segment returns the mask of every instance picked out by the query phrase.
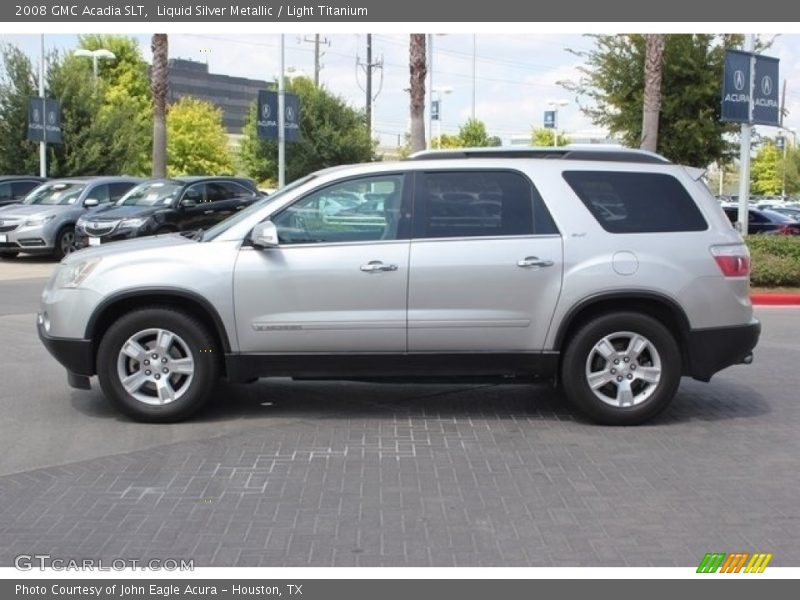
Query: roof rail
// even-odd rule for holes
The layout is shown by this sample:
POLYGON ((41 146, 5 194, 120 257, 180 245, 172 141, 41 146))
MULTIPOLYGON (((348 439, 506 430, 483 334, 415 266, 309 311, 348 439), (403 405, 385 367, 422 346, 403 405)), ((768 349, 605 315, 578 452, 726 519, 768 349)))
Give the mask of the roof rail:
POLYGON ((561 147, 491 147, 420 151, 411 155, 408 160, 438 160, 464 158, 510 158, 559 159, 593 161, 608 161, 638 163, 670 164, 669 160, 657 154, 641 150, 607 146, 595 147, 591 145, 569 145, 561 147))

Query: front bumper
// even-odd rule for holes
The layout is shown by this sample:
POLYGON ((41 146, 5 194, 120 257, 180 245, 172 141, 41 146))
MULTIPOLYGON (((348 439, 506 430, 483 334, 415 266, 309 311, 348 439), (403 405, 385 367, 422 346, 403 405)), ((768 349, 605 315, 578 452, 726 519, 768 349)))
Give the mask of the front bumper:
POLYGON ((714 374, 729 366, 748 362, 752 357, 752 352, 757 344, 761 330, 761 324, 758 320, 754 319, 746 325, 692 330, 688 332, 688 351, 687 374, 700 381, 709 381, 714 374))
POLYGON ((128 229, 114 230, 113 232, 99 236, 90 235, 84 230, 76 227, 75 236, 75 242, 76 248, 83 248, 96 245, 100 245, 116 241, 126 240, 154 234, 144 232, 140 229, 128 229))
POLYGON ((41 314, 37 320, 37 329, 40 340, 52 356, 67 369, 70 375, 91 376, 95 374, 94 351, 92 340, 50 337, 45 330, 44 321, 41 314))
POLYGON ((0 250, 6 250, 29 253, 33 254, 38 253, 49 253, 53 251, 55 246, 54 235, 49 223, 48 224, 33 226, 20 226, 10 231, 0 232, 0 250))

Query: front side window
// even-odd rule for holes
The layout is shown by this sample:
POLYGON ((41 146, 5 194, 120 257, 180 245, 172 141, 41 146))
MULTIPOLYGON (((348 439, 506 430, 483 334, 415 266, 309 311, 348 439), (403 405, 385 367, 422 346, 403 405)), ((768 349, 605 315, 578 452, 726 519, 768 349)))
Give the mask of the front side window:
POLYGON ((0 200, 7 200, 13 198, 12 189, 11 183, 0 183, 0 200))
POLYGON ((415 192, 415 215, 414 238, 513 236, 534 234, 534 199, 541 201, 530 181, 519 173, 508 171, 492 171, 471 170, 467 171, 431 171, 418 174, 415 192))
POLYGON ((692 198, 681 183, 674 176, 657 173, 599 171, 564 171, 563 177, 596 220, 606 231, 618 234, 699 231, 705 230, 709 227, 692 198))
POLYGON ((307 195, 284 210, 272 219, 278 230, 280 244, 370 241, 401 239, 401 205, 403 197, 403 174, 392 174, 353 179, 331 185, 307 195))

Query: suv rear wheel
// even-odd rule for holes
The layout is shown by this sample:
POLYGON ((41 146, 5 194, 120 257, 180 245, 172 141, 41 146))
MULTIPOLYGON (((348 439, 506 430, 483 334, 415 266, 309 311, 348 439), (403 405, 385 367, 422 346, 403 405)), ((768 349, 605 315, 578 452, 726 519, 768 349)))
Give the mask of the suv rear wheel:
POLYGON ((666 408, 676 394, 682 371, 680 350, 673 336, 660 322, 644 314, 628 312, 606 314, 596 318, 581 327, 570 340, 562 361, 561 378, 568 400, 593 420, 606 425, 633 425, 648 420, 666 408))
POLYGON ((97 373, 103 392, 122 412, 139 421, 156 422, 172 422, 186 418, 200 408, 209 398, 219 376, 220 370, 215 339, 206 326, 194 318, 173 309, 157 307, 138 310, 120 318, 105 333, 98 348, 97 373))

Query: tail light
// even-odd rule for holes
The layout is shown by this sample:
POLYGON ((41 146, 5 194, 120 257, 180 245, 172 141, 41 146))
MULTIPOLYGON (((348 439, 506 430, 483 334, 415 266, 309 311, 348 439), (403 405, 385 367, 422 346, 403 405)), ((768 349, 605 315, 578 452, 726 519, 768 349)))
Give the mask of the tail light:
POLYGON ((749 275, 750 271, 750 259, 749 252, 746 245, 727 245, 711 246, 710 251, 720 269, 725 277, 745 277, 749 275))
POLYGON ((782 225, 776 229, 775 232, 776 235, 791 235, 795 233, 794 229, 789 225, 782 225))

